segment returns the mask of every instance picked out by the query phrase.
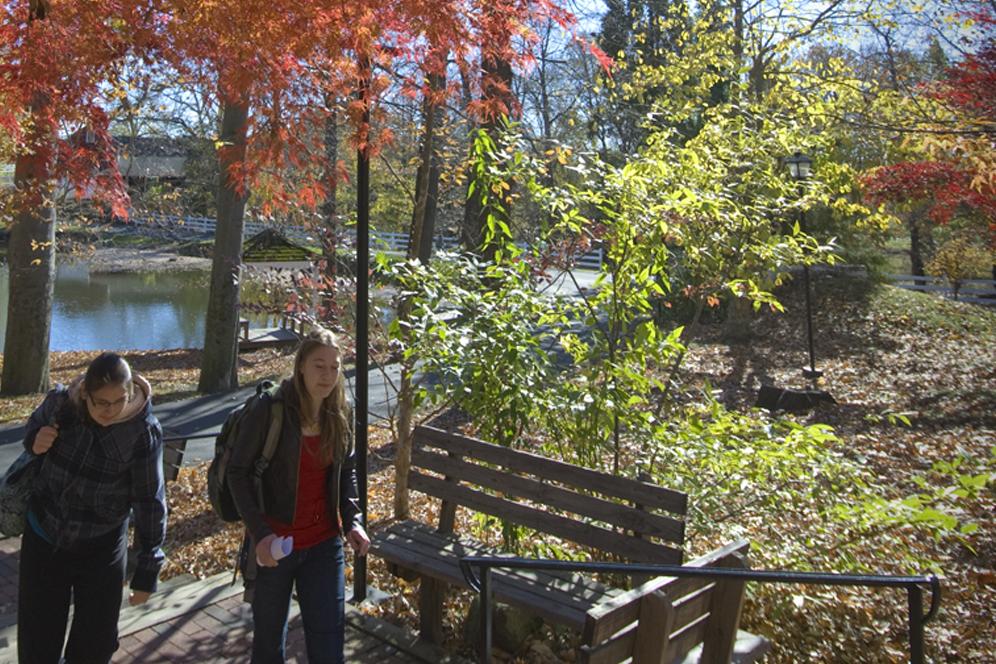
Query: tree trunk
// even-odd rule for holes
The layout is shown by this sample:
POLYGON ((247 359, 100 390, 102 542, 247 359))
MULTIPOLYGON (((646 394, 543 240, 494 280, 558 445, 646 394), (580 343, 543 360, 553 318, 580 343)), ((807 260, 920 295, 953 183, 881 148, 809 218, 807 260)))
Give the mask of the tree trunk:
POLYGON ((439 155, 434 151, 430 160, 424 217, 421 225, 420 242, 418 250, 418 257, 424 263, 428 263, 431 258, 434 243, 433 241, 436 231, 438 194, 441 169, 439 155))
POLYGON ((722 332, 724 340, 735 342, 744 342, 752 336, 752 324, 753 312, 752 303, 747 297, 731 297, 727 310, 722 332))
POLYGON ((911 217, 908 223, 908 227, 910 235, 910 248, 909 252, 911 264, 911 274, 914 276, 925 276, 924 268, 923 249, 923 244, 920 231, 920 225, 915 217, 911 217))
POLYGON ((205 334, 204 351, 198 390, 202 392, 218 392, 238 387, 237 366, 239 311, 239 283, 241 263, 245 205, 248 197, 248 185, 237 171, 246 158, 248 106, 245 101, 227 102, 223 106, 219 156, 220 175, 219 180, 218 211, 205 334))
POLYGON ((408 477, 411 465, 411 460, 414 406, 413 405, 414 393, 413 380, 414 368, 413 363, 406 361, 402 367, 398 397, 398 412, 397 447, 395 455, 395 485, 393 505, 393 511, 395 519, 407 519, 410 515, 410 500, 408 484, 408 477))
MULTIPOLYGON (((469 251, 476 252, 482 250, 489 215, 497 214, 498 210, 493 206, 485 206, 482 199, 485 193, 479 183, 471 195, 469 185, 475 179, 472 172, 468 180, 468 197, 465 209, 461 239, 463 246, 469 251)), ((483 99, 498 99, 510 112, 512 107, 511 87, 512 83, 512 71, 510 63, 506 60, 493 57, 485 57, 482 64, 485 78, 482 95, 483 99)), ((482 124, 482 128, 493 138, 497 137, 498 131, 502 128, 504 121, 500 114, 492 113, 491 117, 482 124)), ((485 259, 493 255, 493 251, 485 251, 485 259)), ((508 216, 507 208, 504 215, 508 216)))
MULTIPOLYGON (((461 229, 461 244, 467 252, 478 252, 482 247, 486 222, 486 216, 482 200, 483 193, 479 182, 472 193, 468 185, 468 192, 465 204, 463 221, 461 229)), ((474 182, 475 174, 471 171, 468 175, 468 183, 474 182)))
POLYGON ((4 348, 1 392, 6 395, 28 394, 47 391, 49 384, 49 348, 55 276, 55 212, 52 201, 52 181, 51 174, 52 140, 51 128, 43 115, 47 100, 40 97, 32 104, 31 112, 33 119, 29 144, 32 150, 19 153, 15 162, 14 184, 17 192, 17 208, 8 238, 9 294, 4 348))
POLYGON ((445 77, 432 73, 429 77, 430 94, 425 97, 423 104, 423 117, 424 127, 420 152, 420 161, 416 177, 415 202, 409 239, 408 258, 417 258, 424 264, 430 261, 432 249, 432 239, 435 227, 438 187, 440 171, 439 161, 435 149, 435 133, 438 122, 439 106, 434 96, 442 91, 446 83, 445 77))
MULTIPOLYGON (((446 81, 443 75, 430 74, 429 79, 430 93, 426 96, 423 107, 424 127, 416 185, 416 195, 407 256, 409 260, 417 259, 425 265, 431 259, 432 243, 440 167, 433 148, 439 107, 434 94, 444 89, 446 81)), ((408 472, 411 466, 412 434, 414 415, 414 378, 415 368, 413 360, 404 360, 402 365, 398 403, 399 414, 395 460, 396 481, 393 506, 395 519, 407 519, 410 513, 408 482, 408 472)), ((409 330, 405 323, 411 316, 411 297, 406 297, 399 303, 397 315, 402 330, 409 330)), ((410 339, 405 339, 405 345, 410 344, 410 339)))
POLYGON ((322 309, 326 320, 332 320, 335 315, 334 299, 336 290, 337 264, 337 235, 338 227, 336 198, 338 181, 337 165, 338 161, 338 116, 335 98, 330 98, 327 102, 330 112, 325 122, 324 135, 325 157, 325 177, 328 196, 322 206, 322 214, 324 225, 321 236, 324 265, 323 281, 324 280, 322 309))

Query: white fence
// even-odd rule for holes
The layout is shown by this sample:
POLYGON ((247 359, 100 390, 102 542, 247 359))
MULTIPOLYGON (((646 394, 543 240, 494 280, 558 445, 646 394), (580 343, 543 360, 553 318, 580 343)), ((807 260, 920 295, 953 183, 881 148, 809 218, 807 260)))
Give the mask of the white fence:
MULTIPOLYGON (((133 223, 177 229, 182 229, 195 233, 213 235, 215 231, 216 219, 207 217, 182 217, 167 215, 157 215, 146 217, 135 217, 133 223)), ((370 230, 370 246, 376 250, 395 252, 407 252, 409 237, 407 233, 370 230)), ((315 239, 315 232, 301 226, 269 224, 247 220, 244 225, 246 234, 252 236, 268 228, 276 228, 286 237, 301 240, 315 239)), ((603 258, 603 249, 599 247, 577 258, 575 262, 577 267, 589 270, 600 270, 603 258)), ((459 245, 459 240, 455 237, 436 235, 433 240, 434 249, 456 249, 459 245)), ((355 242, 355 229, 347 229, 345 234, 355 242)), ((525 249, 525 245, 518 245, 525 249)))
MULTIPOLYGON (((930 276, 898 275, 889 275, 890 282, 897 287, 909 290, 937 293, 944 297, 954 299, 954 291, 946 280, 930 276)), ((959 301, 990 306, 996 306, 996 281, 990 280, 973 279, 962 282, 956 299, 959 301)))

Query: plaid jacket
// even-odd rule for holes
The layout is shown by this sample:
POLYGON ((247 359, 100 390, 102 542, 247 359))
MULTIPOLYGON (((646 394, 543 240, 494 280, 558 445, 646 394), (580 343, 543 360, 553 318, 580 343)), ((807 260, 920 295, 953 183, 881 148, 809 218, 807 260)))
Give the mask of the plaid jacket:
POLYGON ((131 589, 150 592, 156 589, 158 574, 164 562, 162 547, 165 538, 166 512, 164 480, 162 468, 162 430, 148 403, 131 419, 104 428, 89 421, 70 400, 68 388, 60 385, 49 392, 42 404, 33 412, 27 424, 24 446, 30 452, 38 429, 57 422, 59 432, 40 469, 30 506, 41 527, 57 548, 74 549, 76 545, 124 526, 130 511, 134 509, 137 568, 131 583, 131 589))

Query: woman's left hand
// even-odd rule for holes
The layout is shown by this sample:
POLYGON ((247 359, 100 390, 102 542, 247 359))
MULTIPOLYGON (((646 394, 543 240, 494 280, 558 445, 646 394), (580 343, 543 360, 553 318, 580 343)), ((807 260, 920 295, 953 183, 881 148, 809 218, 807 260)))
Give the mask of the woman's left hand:
POLYGON ((129 604, 132 606, 137 606, 145 603, 149 598, 151 594, 150 592, 140 591, 134 590, 136 591, 132 591, 129 597, 129 604))
POLYGON ((370 545, 370 541, 364 529, 360 526, 355 526, 346 534, 346 539, 356 554, 362 556, 366 555, 370 545))

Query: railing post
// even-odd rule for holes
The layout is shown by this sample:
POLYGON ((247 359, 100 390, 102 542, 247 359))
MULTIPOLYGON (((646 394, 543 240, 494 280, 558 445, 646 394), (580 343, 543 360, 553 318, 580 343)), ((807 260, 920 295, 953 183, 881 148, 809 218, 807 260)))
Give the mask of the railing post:
POLYGON ((481 570, 480 581, 480 664, 491 664, 492 629, 492 604, 491 591, 492 569, 489 565, 484 565, 481 570))
POLYGON ((908 597, 910 656, 911 664, 924 664, 924 620, 922 590, 916 583, 907 586, 908 597))

